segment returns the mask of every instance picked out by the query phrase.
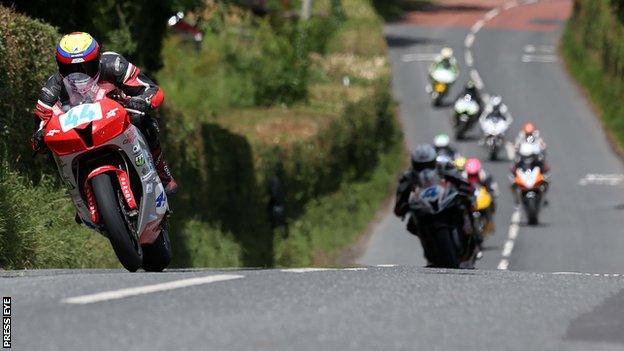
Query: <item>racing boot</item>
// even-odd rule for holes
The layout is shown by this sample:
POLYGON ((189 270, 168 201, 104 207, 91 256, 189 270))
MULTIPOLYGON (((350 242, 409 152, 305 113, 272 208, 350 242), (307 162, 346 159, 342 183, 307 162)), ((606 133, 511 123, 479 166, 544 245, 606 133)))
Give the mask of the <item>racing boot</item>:
POLYGON ((161 148, 158 147, 151 150, 152 155, 157 172, 163 184, 165 191, 167 195, 176 193, 178 186, 172 175, 171 171, 167 163, 164 159, 161 148))

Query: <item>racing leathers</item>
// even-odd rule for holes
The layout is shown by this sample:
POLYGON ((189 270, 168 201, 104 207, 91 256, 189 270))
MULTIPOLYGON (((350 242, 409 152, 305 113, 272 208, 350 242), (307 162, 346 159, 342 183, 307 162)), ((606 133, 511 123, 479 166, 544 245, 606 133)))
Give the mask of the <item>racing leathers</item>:
MULTIPOLYGON (((163 103, 164 93, 158 86, 137 67, 115 52, 103 52, 100 57, 100 70, 96 78, 100 87, 108 91, 108 96, 119 101, 127 108, 146 113, 140 120, 132 119, 144 135, 149 146, 159 176, 163 182, 166 190, 173 191, 177 186, 172 176, 169 168, 163 157, 162 150, 159 139, 159 128, 158 121, 147 113, 152 110, 157 108, 163 103)), ((39 129, 32 138, 33 149, 37 150, 43 148, 43 127, 53 115, 53 106, 58 103, 66 104, 69 98, 63 83, 63 78, 58 71, 49 78, 40 93, 34 112, 41 121, 39 129)))

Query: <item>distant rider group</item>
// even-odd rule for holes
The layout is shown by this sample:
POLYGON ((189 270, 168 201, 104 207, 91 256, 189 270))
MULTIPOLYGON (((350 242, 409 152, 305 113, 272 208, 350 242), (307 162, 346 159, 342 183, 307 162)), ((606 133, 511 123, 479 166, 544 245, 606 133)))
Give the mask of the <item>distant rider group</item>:
MULTIPOLYGON (((415 147, 411 154, 410 167, 400 178, 396 194, 394 213, 399 217, 407 220, 407 230, 420 239, 428 267, 474 268, 476 260, 482 256, 481 246, 485 238, 494 232, 494 218, 498 204, 499 188, 492 175, 483 168, 482 163, 478 158, 464 158, 451 143, 450 137, 445 134, 438 134, 431 144, 421 144, 415 147)), ((479 124, 482 135, 478 143, 487 148, 489 161, 499 160, 501 151, 505 150, 513 163, 509 177, 515 205, 524 207, 529 224, 537 224, 540 208, 547 204, 546 195, 549 188, 548 175, 550 168, 546 161, 546 144, 534 123, 525 123, 513 144, 507 141, 506 134, 512 123, 513 119, 501 96, 490 96, 482 93, 473 80, 469 80, 455 101, 452 122, 455 138, 462 141, 475 124, 479 124)), ((426 90, 431 96, 434 106, 440 106, 460 74, 452 49, 444 48, 429 69, 429 80, 426 90)))

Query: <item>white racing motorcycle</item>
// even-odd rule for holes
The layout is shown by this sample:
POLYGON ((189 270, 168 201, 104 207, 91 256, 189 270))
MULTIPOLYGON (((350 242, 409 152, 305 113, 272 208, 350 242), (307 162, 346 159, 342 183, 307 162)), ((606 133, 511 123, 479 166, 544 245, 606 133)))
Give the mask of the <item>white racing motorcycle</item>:
POLYGON ((455 137, 459 140, 463 139, 465 135, 475 123, 477 120, 481 109, 479 105, 470 94, 466 94, 455 102, 454 109, 454 118, 453 123, 455 131, 455 137))
POLYGON ((505 134, 509 127, 509 122, 503 117, 494 115, 490 115, 480 119, 480 126, 483 133, 483 139, 482 141, 488 150, 490 160, 497 160, 500 149, 505 147, 505 134))

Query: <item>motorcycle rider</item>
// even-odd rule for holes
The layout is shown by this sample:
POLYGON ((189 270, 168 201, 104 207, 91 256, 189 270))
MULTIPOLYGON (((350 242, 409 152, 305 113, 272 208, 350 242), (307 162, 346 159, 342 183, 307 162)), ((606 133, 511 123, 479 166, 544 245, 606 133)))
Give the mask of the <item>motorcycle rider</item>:
POLYGON ((441 50, 440 54, 436 57, 433 63, 430 68, 430 72, 440 69, 450 70, 457 74, 459 71, 457 61, 453 55, 453 51, 450 47, 446 47, 441 50))
POLYGON ((510 114, 507 106, 502 102, 502 98, 499 96, 494 96, 490 98, 490 99, 482 113, 480 117, 480 121, 486 119, 503 119, 509 126, 513 120, 510 114))
POLYGON ((450 137, 446 134, 441 133, 435 136, 433 140, 433 146, 438 157, 443 157, 449 159, 446 161, 451 162, 453 161, 460 155, 454 147, 450 145, 450 137))
POLYGON ((537 128, 534 123, 528 122, 523 125, 522 129, 516 138, 515 143, 515 149, 517 153, 521 144, 525 142, 536 145, 539 149, 540 156, 545 164, 545 160, 547 145, 544 141, 539 130, 537 128))
MULTIPOLYGON (((453 55, 453 51, 452 48, 444 47, 429 68, 429 77, 430 81, 433 81, 433 72, 440 70, 449 70, 453 72, 456 78, 459 74, 459 70, 458 66, 457 61, 453 55)), ((433 89, 430 83, 426 88, 427 92, 430 93, 433 89)))
POLYGON ((469 95, 472 99, 474 101, 479 105, 479 109, 483 107, 483 101, 481 95, 474 82, 473 82, 471 78, 466 84, 464 87, 463 91, 460 93, 456 99, 456 101, 467 95, 469 95))
POLYGON ((112 90, 108 95, 122 98, 116 98, 127 108, 145 113, 138 123, 134 122, 144 135, 149 146, 159 176, 167 193, 174 193, 177 189, 177 184, 172 176, 169 166, 164 159, 159 138, 159 131, 158 121, 147 113, 161 106, 164 99, 164 93, 158 86, 137 67, 115 52, 100 52, 100 45, 90 34, 83 32, 73 32, 62 37, 56 47, 56 59, 58 71, 49 78, 40 93, 34 113, 41 121, 38 129, 31 138, 31 145, 36 152, 45 152, 45 144, 43 138, 43 128, 53 115, 53 107, 58 103, 63 104, 68 101, 68 95, 62 80, 71 73, 83 73, 98 81, 98 85, 103 88, 112 90))
MULTIPOLYGON (((527 142, 523 142, 519 147, 514 164, 511 169, 512 179, 515 175, 518 168, 523 167, 529 169, 539 167, 544 175, 544 204, 547 205, 549 201, 545 198, 549 188, 548 175, 550 168, 545 162, 540 151, 539 147, 535 144, 527 142)), ((517 185, 512 180, 512 191, 514 194, 515 205, 520 205, 520 200, 517 190, 517 185)))
POLYGON ((483 168, 481 163, 479 159, 475 158, 471 158, 466 160, 463 173, 462 174, 468 181, 475 186, 484 186, 492 196, 492 208, 494 212, 496 208, 496 199, 499 194, 499 190, 497 182, 493 179, 492 175, 483 168))
MULTIPOLYGON (((437 156, 435 149, 430 144, 421 144, 416 147, 411 155, 411 165, 410 169, 406 170, 399 181, 396 194, 396 200, 394 210, 396 216, 403 218, 409 213, 410 207, 410 196, 416 187, 420 186, 418 174, 427 169, 439 171, 440 176, 455 186, 462 197, 464 198, 462 212, 462 223, 460 226, 464 231, 465 236, 472 235, 472 225, 470 217, 466 211, 471 207, 474 190, 472 186, 466 180, 462 178, 460 173, 455 169, 444 168, 439 166, 436 160, 437 156)), ((432 244, 431 239, 419 234, 415 216, 410 216, 407 226, 407 231, 419 237, 426 258, 429 263, 433 262, 432 255, 432 244)))

